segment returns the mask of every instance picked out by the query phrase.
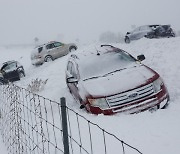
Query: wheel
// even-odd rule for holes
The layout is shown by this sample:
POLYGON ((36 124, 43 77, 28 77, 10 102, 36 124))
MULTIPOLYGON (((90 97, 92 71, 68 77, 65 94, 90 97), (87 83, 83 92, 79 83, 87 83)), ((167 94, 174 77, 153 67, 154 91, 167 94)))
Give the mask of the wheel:
POLYGON ((125 43, 130 43, 130 41, 129 37, 125 37, 125 43))
POLYGON ((53 60, 52 56, 49 55, 45 57, 44 61, 47 62, 53 61, 53 60))
POLYGON ((70 46, 69 51, 70 52, 72 52, 78 49, 77 48, 76 46, 70 46))

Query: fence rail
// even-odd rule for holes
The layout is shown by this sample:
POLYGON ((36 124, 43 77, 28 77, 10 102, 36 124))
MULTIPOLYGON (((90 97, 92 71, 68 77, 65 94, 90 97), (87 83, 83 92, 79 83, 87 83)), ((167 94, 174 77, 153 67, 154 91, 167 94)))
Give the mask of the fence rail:
POLYGON ((136 148, 130 145, 119 139, 119 138, 103 129, 98 125, 90 121, 83 116, 73 110, 65 105, 65 99, 61 97, 61 101, 59 103, 48 99, 33 93, 23 88, 17 86, 12 83, 8 85, 0 85, 0 124, 1 134, 4 142, 7 149, 10 154, 78 154, 109 154, 113 153, 124 154, 141 154, 141 152, 136 148))

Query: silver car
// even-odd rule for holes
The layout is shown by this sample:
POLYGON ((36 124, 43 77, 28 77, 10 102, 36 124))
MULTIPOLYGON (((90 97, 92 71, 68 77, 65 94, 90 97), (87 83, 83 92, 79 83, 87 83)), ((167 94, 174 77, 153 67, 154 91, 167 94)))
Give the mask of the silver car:
POLYGON ((132 31, 131 32, 127 32, 125 38, 125 43, 130 43, 131 41, 140 39, 147 36, 147 34, 151 32, 156 28, 160 26, 161 25, 143 25, 145 26, 141 26, 136 28, 132 31))
POLYGON ((45 62, 53 61, 54 60, 61 57, 66 55, 70 52, 76 50, 77 50, 77 46, 74 43, 66 44, 60 42, 54 41, 52 41, 37 47, 32 51, 31 56, 31 61, 33 65, 39 65, 44 63, 45 62))

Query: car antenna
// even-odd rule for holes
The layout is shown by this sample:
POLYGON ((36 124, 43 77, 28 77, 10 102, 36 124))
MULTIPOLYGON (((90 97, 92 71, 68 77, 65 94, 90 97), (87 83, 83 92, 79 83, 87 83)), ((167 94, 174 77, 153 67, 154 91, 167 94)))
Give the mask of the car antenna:
POLYGON ((97 52, 98 57, 100 54, 100 50, 99 52, 95 46, 95 48, 97 52))

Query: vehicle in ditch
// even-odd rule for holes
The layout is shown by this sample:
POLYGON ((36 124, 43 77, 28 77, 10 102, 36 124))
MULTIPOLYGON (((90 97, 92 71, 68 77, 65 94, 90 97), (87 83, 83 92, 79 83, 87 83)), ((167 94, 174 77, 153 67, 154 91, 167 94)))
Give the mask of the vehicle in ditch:
POLYGON ((169 95, 166 87, 162 79, 159 74, 149 67, 140 62, 145 59, 145 55, 140 55, 135 58, 127 52, 123 50, 110 45, 101 45, 101 47, 92 49, 89 51, 85 50, 77 53, 70 56, 67 64, 66 75, 66 82, 70 92, 78 103, 80 103, 80 107, 85 109, 90 112, 94 114, 98 114, 111 115, 117 113, 136 113, 141 112, 147 110, 165 108, 167 107, 169 99, 169 95))

